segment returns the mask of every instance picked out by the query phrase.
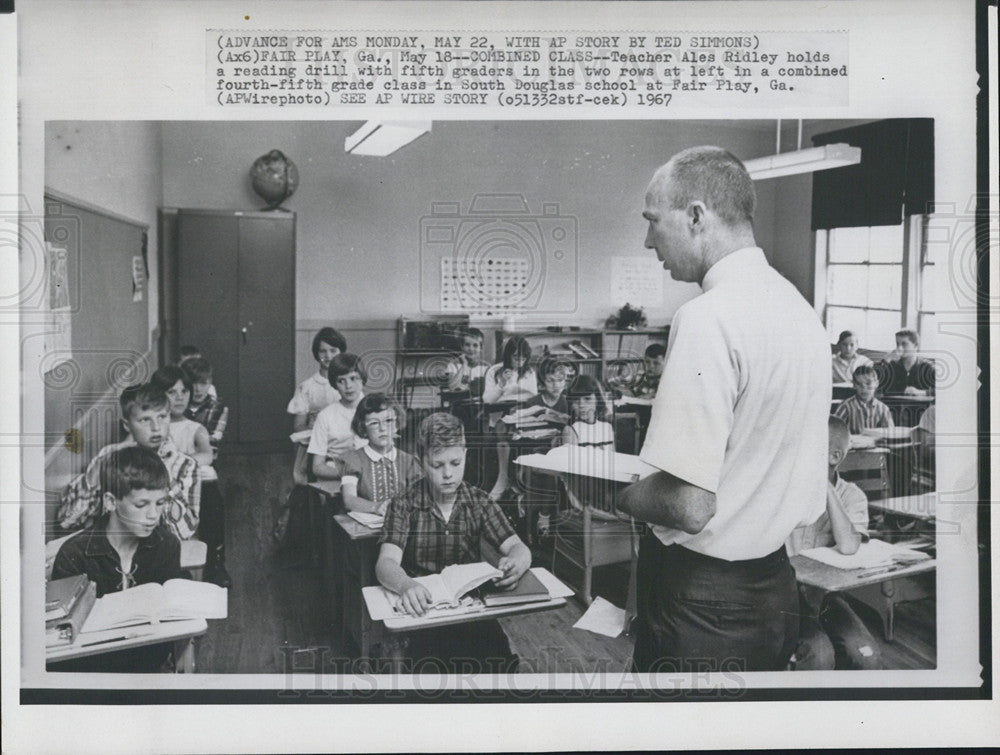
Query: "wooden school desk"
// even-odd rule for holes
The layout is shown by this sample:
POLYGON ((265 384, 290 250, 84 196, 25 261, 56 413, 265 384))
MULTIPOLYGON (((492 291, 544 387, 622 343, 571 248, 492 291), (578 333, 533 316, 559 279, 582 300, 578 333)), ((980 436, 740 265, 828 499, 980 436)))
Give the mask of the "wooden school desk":
MULTIPOLYGON (((375 622, 368 618, 374 625, 384 625, 385 633, 382 642, 384 655, 390 660, 392 673, 401 673, 404 658, 403 645, 400 639, 408 633, 426 629, 519 615, 560 608, 566 604, 566 597, 555 597, 546 601, 482 608, 469 613, 440 616, 432 616, 416 617, 407 615, 386 619, 382 622, 375 622)), ((540 567, 532 567, 534 573, 543 572, 545 577, 542 581, 546 583, 558 583, 566 593, 572 592, 546 570, 540 567)), ((381 589, 376 586, 366 589, 381 589)), ((367 607, 364 613, 368 616, 367 607)))
POLYGON ((789 559, 795 571, 797 581, 826 593, 831 592, 847 592, 876 610, 882 619, 886 640, 893 641, 893 610, 896 603, 915 600, 930 596, 932 592, 914 580, 905 578, 936 571, 936 559, 930 559, 910 564, 900 564, 895 566, 852 569, 841 569, 801 555, 796 555, 789 559))
POLYGON ((174 654, 176 661, 175 669, 177 673, 192 673, 195 669, 194 643, 190 640, 207 632, 207 623, 204 618, 177 621, 170 621, 104 630, 97 632, 80 633, 72 644, 53 648, 46 648, 46 663, 53 663, 173 641, 175 645, 174 654))
POLYGON ((931 492, 922 494, 890 498, 870 502, 868 507, 887 513, 908 517, 926 522, 933 522, 936 515, 937 492, 931 492))
POLYGON ((329 553, 339 565, 340 620, 338 624, 340 647, 345 648, 345 640, 351 639, 359 646, 361 659, 369 657, 372 645, 381 640, 381 628, 372 622, 364 604, 362 590, 366 587, 377 584, 374 567, 378 554, 378 540, 382 530, 367 527, 344 513, 338 513, 332 516, 334 541, 329 553))
POLYGON ((340 493, 341 487, 341 480, 324 480, 307 483, 311 492, 308 513, 308 529, 306 546, 309 558, 314 565, 322 566, 328 573, 330 564, 330 554, 328 546, 332 537, 330 531, 332 526, 331 517, 335 510, 335 503, 340 493))

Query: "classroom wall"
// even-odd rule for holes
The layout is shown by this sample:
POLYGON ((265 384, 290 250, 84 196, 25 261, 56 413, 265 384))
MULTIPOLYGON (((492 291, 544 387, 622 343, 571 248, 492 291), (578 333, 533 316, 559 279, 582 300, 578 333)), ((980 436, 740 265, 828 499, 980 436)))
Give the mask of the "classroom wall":
MULTIPOLYGON (((149 122, 48 122, 45 131, 45 187, 94 207, 147 225, 149 280, 144 292, 149 332, 133 343, 135 333, 129 336, 129 347, 143 353, 145 364, 139 374, 147 374, 156 367, 154 347, 158 305, 156 272, 158 248, 156 214, 162 199, 160 124, 149 122)), ((51 508, 53 496, 106 441, 118 438, 117 398, 107 382, 110 366, 94 374, 93 365, 81 355, 81 364, 86 364, 88 374, 80 376, 78 384, 45 389, 45 428, 46 432, 45 487, 51 508), (84 442, 75 453, 60 442, 61 434, 74 426, 84 442)), ((78 332, 73 340, 74 349, 83 348, 78 332)))
MULTIPOLYGON (((394 319, 438 307, 437 296, 421 296, 420 223, 433 202, 461 202, 463 211, 476 193, 520 193, 536 213, 544 202, 558 202, 560 214, 574 216, 578 229, 575 310, 542 320, 596 326, 625 302, 609 302, 610 257, 618 255, 644 256, 645 223, 640 219, 644 192, 653 170, 679 149, 706 143, 722 144, 741 157, 759 156, 773 147, 773 127, 766 122, 543 121, 435 122, 431 132, 388 158, 345 155, 342 142, 361 122, 168 122, 163 124, 163 203, 170 207, 260 208, 263 203, 253 192, 247 174, 254 158, 278 147, 297 163, 301 185, 284 206, 297 213, 297 375, 300 380, 314 369, 308 341, 321 322, 344 327, 351 350, 379 352, 395 348, 394 319)), ((650 325, 662 324, 699 289, 694 285, 665 280, 663 306, 647 309, 650 325)), ((757 221, 758 240, 766 250, 773 246, 775 223, 774 189, 762 188, 757 221)), ((784 252, 771 253, 776 262, 784 259, 784 252)), ((802 289, 812 292, 811 279, 802 289)))

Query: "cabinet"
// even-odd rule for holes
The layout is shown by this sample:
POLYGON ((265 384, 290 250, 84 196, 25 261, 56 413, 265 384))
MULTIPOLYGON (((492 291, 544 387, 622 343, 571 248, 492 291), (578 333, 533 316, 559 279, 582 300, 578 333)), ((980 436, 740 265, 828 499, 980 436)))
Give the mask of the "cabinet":
POLYGON ((286 440, 288 431, 287 403, 294 390, 295 213, 277 212, 251 212, 178 209, 174 235, 176 243, 177 339, 180 345, 194 343, 213 366, 213 378, 220 398, 231 410, 225 439, 245 444, 286 440))

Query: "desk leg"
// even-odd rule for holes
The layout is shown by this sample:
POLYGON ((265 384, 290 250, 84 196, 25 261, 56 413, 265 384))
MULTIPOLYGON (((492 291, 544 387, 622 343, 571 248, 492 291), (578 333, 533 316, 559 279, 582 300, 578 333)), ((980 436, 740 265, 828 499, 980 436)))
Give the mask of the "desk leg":
POLYGON ((174 643, 175 669, 175 673, 195 673, 195 662, 194 638, 188 638, 174 643))

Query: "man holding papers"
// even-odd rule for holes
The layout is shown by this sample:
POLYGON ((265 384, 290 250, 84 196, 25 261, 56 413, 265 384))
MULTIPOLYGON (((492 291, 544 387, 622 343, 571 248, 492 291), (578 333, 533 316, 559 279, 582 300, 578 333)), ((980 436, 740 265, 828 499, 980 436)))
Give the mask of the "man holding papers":
POLYGON ((827 449, 827 419, 831 397, 828 338, 815 312, 789 282, 771 268, 753 236, 754 186, 742 163, 731 154, 717 147, 696 147, 679 153, 657 171, 647 191, 643 216, 648 222, 647 242, 676 280, 699 283, 704 293, 679 308, 672 321, 667 357, 641 458, 661 470, 624 490, 619 508, 652 526, 639 551, 635 665, 637 671, 704 671, 706 662, 717 669, 754 671, 785 669, 799 633, 796 581, 783 544, 795 527, 815 521, 824 508, 827 449))
MULTIPOLYGON (((503 575, 495 580, 499 588, 514 587, 531 564, 531 553, 516 534, 497 504, 482 491, 463 482, 466 447, 461 421, 449 414, 435 412, 420 424, 417 441, 420 458, 426 477, 412 484, 405 493, 392 500, 386 513, 375 574, 382 586, 401 597, 401 605, 409 614, 422 616, 434 603, 429 589, 414 578, 438 573, 451 564, 470 564, 485 560, 480 545, 485 542, 501 554, 497 567, 503 575)), ((517 670, 517 657, 512 654, 507 637, 496 620, 423 630, 412 635, 407 653, 414 671, 462 673, 485 671, 513 672, 517 670)))

